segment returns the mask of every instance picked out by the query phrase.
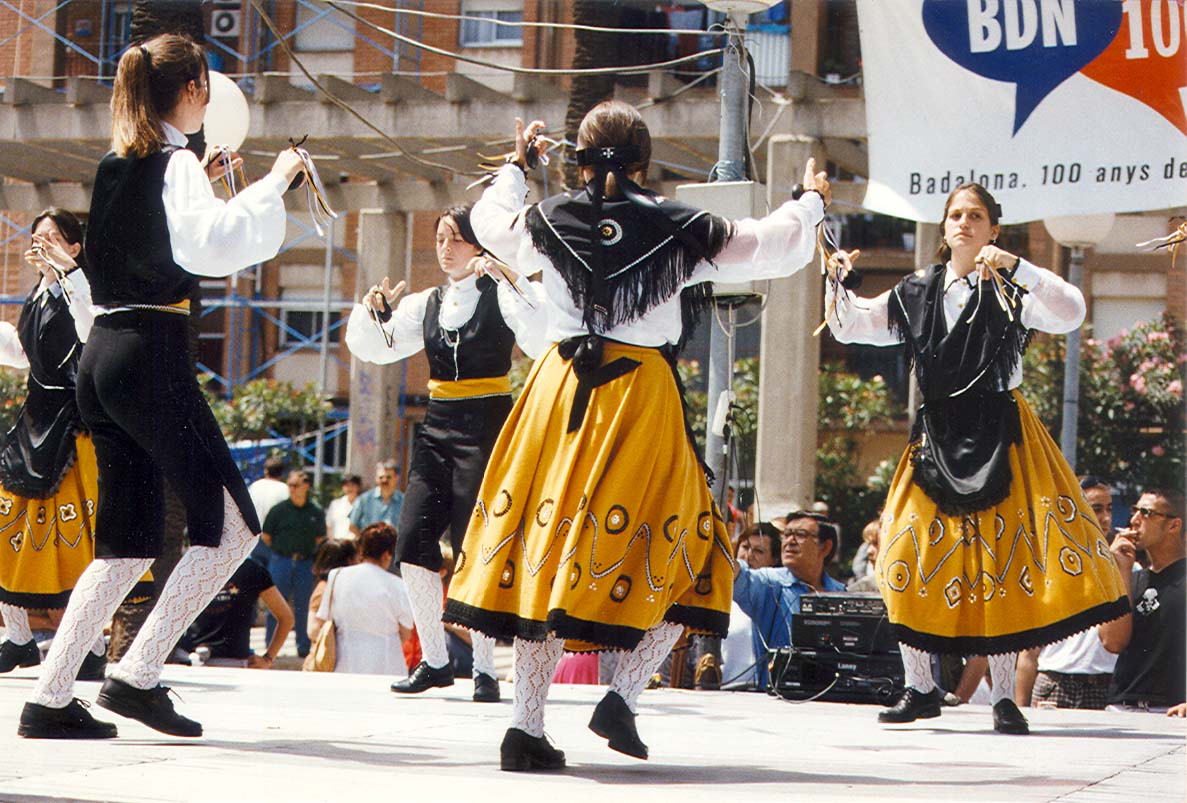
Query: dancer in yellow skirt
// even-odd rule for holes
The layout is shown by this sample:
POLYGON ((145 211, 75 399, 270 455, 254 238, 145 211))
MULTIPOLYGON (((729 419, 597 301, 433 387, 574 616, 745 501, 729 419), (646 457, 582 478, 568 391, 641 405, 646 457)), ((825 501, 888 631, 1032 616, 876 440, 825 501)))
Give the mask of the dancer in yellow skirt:
MULTIPOLYGON (((0 612, 5 622, 6 640, 0 644, 0 673, 41 663, 26 611, 30 608, 64 608, 74 584, 94 556, 93 526, 97 491, 97 469, 92 441, 83 429, 75 402, 75 381, 79 354, 93 322, 90 288, 81 270, 63 271, 61 267, 81 259, 82 228, 77 218, 68 211, 50 207, 34 218, 32 244, 23 256, 39 272, 39 282, 27 296, 17 326, 0 321, 0 364, 28 370, 27 396, 14 425, 0 445, 0 612)), ((103 680, 105 652, 101 636, 83 661, 79 679, 103 680)))
POLYGON ((1012 700, 1017 651, 1050 643, 1126 613, 1128 600, 1105 537, 1059 449, 1019 393, 1022 356, 1032 330, 1062 334, 1080 327, 1086 310, 1080 291, 1060 278, 995 246, 1001 209, 988 191, 976 183, 955 188, 945 204, 941 256, 947 263, 916 272, 876 299, 853 299, 831 280, 827 291, 830 327, 839 341, 883 345, 906 342, 923 397, 909 447, 901 461, 884 509, 877 578, 902 650, 908 688, 898 703, 878 716, 881 722, 901 723, 940 715, 939 694, 932 679, 929 652, 989 655, 995 730, 1006 733, 1027 734, 1029 725, 1012 700))
POLYGON ((541 272, 551 347, 536 364, 494 447, 450 590, 444 619, 515 642, 515 703, 513 720, 500 749, 503 770, 550 770, 564 767, 564 755, 544 738, 544 709, 548 688, 564 646, 571 650, 623 650, 610 690, 595 710, 589 726, 615 749, 641 759, 648 755, 634 725, 637 696, 685 627, 724 636, 733 586, 730 542, 688 435, 674 365, 675 348, 685 332, 683 289, 711 280, 734 281, 790 275, 810 260, 829 185, 810 163, 804 184, 813 191, 761 220, 727 221, 642 190, 650 158, 649 132, 635 108, 613 100, 594 107, 579 127, 577 156, 587 188, 524 208, 526 158, 543 123, 517 124, 517 160, 502 169, 472 212, 471 221, 481 245, 525 276, 541 272))

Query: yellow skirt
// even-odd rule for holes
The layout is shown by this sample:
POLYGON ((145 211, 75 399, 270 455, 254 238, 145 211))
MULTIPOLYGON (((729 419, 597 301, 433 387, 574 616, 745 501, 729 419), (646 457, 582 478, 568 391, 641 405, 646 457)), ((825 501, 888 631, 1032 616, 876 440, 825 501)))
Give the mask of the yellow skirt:
MULTIPOLYGON (((94 558, 94 530, 98 474, 94 448, 90 436, 79 434, 76 438, 76 459, 53 496, 43 499, 31 499, 14 494, 0 484, 0 601, 26 608, 64 608, 77 579, 94 558)), ((146 574, 129 597, 134 600, 151 594, 151 574, 146 574)))
POLYGON ((669 365, 658 350, 606 342, 603 366, 623 356, 641 363, 636 369, 593 390, 583 421, 575 432, 566 432, 578 385, 576 375, 554 347, 538 360, 493 449, 449 591, 445 619, 502 638, 544 639, 551 631, 572 650, 633 649, 645 631, 666 619, 701 632, 725 635, 732 591, 732 568, 725 525, 714 505, 702 470, 686 437, 681 400, 669 365))
POLYGON ((901 460, 886 503, 876 575, 899 641, 926 651, 968 654, 999 654, 1051 643, 1128 612, 1126 589, 1106 541, 1073 473, 1049 434, 1018 392, 1014 391, 1021 422, 1022 441, 1008 450, 1012 478, 1009 497, 992 509, 964 516, 944 515, 913 481, 909 451, 901 460))

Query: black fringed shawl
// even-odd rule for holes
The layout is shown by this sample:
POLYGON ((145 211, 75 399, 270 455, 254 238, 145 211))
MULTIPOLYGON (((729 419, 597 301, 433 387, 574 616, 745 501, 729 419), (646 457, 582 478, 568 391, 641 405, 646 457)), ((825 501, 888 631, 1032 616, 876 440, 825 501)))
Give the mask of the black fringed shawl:
POLYGON ((1030 333, 1020 322, 1021 300, 1026 291, 1008 280, 1003 284, 1012 309, 1012 321, 995 296, 993 282, 980 280, 952 331, 948 331, 943 308, 946 272, 944 265, 937 265, 903 279, 889 296, 889 326, 907 345, 924 401, 917 416, 910 449, 916 484, 948 515, 961 515, 991 508, 1008 497, 1012 478, 1007 449, 1021 440, 1019 412, 1007 386, 1028 345, 1030 333))
MULTIPOLYGON (((729 221, 647 191, 628 181, 622 181, 623 190, 630 196, 603 200, 598 211, 591 187, 571 193, 554 196, 528 209, 525 222, 535 248, 549 259, 563 278, 575 305, 583 311, 583 320, 591 334, 601 334, 616 326, 633 321, 679 292, 698 263, 715 258, 733 234, 729 221), (594 271, 597 264, 602 265, 602 300, 597 299, 594 271), (598 255, 589 234, 595 225, 602 245, 598 255)), ((685 337, 691 329, 699 311, 711 298, 707 288, 697 285, 684 292, 682 308, 685 337)))

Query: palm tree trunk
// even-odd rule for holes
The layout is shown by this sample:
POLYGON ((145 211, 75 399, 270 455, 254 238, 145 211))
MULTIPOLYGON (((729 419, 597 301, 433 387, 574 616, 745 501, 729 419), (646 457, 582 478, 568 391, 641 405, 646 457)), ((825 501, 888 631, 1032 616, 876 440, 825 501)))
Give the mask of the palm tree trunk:
MULTIPOLYGON (((612 96, 614 89, 614 78, 612 74, 599 75, 576 75, 572 80, 565 122, 565 134, 567 142, 576 142, 577 130, 586 113, 598 103, 612 96)), ((572 69, 584 69, 616 65, 618 48, 615 35, 607 33, 579 30, 575 31, 575 49, 572 64, 572 69)), ((616 25, 620 13, 618 9, 598 0, 575 0, 573 8, 573 24, 606 27, 616 25)), ((581 185, 572 152, 568 152, 564 167, 564 181, 567 187, 573 188, 581 185)))

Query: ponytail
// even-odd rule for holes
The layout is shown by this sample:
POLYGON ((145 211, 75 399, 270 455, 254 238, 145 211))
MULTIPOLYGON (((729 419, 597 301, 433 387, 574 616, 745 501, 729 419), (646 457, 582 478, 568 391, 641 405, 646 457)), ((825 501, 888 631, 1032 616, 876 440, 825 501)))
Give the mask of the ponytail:
POLYGON ((114 83, 111 103, 112 119, 112 149, 118 156, 142 158, 160 149, 164 136, 160 118, 176 106, 180 93, 191 81, 208 84, 206 66, 201 48, 187 37, 169 34, 154 37, 141 45, 129 47, 120 58, 114 83))

